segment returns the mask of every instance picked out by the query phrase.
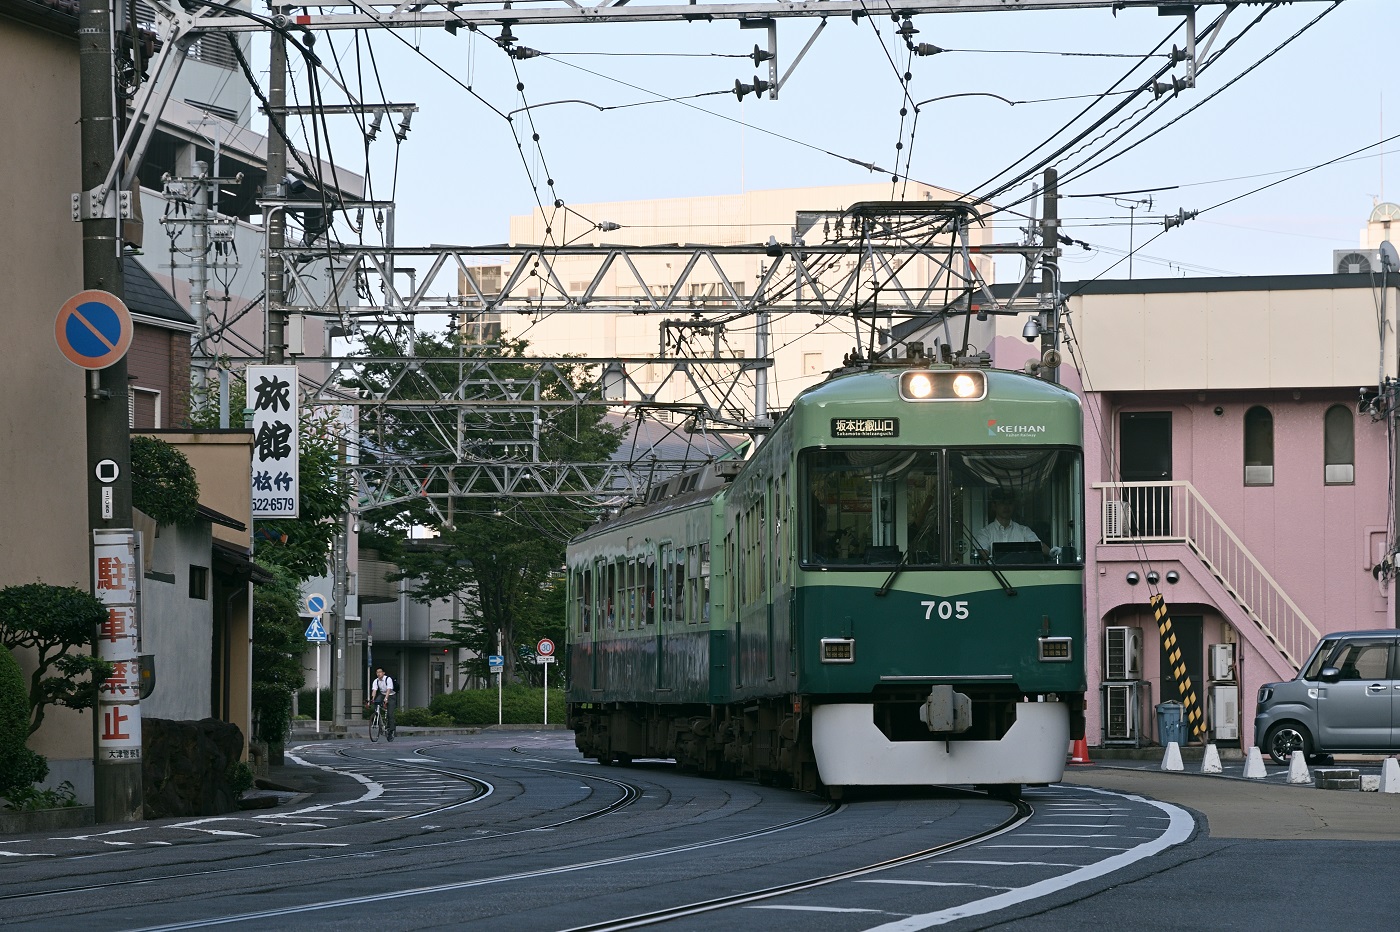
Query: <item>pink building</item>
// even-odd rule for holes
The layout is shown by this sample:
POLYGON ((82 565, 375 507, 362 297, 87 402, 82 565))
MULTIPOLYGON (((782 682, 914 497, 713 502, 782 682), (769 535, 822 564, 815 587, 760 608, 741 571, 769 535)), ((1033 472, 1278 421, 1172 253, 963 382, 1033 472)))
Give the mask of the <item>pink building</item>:
MULTIPOLYGON (((1386 557, 1394 548, 1392 434, 1397 426, 1376 393, 1397 374, 1396 313, 1400 275, 1336 274, 1068 283, 1060 381, 1080 390, 1085 403, 1088 668, 1089 674, 1088 737, 1090 745, 1142 745, 1158 740, 1154 707, 1165 700, 1181 700, 1217 743, 1252 745, 1255 696, 1261 683, 1292 677, 1323 632, 1396 626, 1399 615, 1386 557), (1174 661, 1168 661, 1152 599, 1157 595, 1169 621, 1174 661)), ((1011 368, 1039 356, 1039 347, 1020 339, 1020 320, 1005 319, 993 351, 997 366, 1011 368)))

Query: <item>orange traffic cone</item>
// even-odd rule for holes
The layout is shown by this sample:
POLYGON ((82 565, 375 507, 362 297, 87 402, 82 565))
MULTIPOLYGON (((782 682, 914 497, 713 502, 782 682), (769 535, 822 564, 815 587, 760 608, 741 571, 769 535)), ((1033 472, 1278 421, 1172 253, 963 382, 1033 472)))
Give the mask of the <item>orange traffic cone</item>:
POLYGON ((1068 762, 1076 764, 1086 764, 1091 763, 1088 751, 1087 741, 1084 737, 1071 741, 1068 762))

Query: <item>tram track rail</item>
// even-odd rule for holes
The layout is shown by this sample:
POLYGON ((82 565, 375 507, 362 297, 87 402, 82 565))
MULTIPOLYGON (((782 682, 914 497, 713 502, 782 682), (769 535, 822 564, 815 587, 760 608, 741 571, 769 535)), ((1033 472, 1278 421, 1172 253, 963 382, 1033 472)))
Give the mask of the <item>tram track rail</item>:
MULTIPOLYGON (((170 872, 158 875, 11 893, 0 893, 0 902, 26 901, 48 897, 118 889, 156 883, 285 868, 290 869, 315 863, 364 857, 363 852, 352 851, 341 853, 318 853, 300 857, 207 869, 170 872)), ((518 835, 550 830, 609 815, 626 808, 642 796, 640 787, 612 777, 566 770, 549 770, 505 762, 497 762, 492 766, 552 773, 611 785, 619 790, 618 797, 591 811, 531 827, 463 838, 428 842, 381 844, 376 849, 376 854, 404 853, 428 848, 457 846, 512 837, 518 835)), ((459 802, 379 819, 369 819, 355 824, 327 825, 315 832, 332 832, 431 816, 486 798, 490 793, 485 792, 459 802)), ((404 768, 456 776, 495 791, 493 784, 477 778, 454 774, 440 767, 413 764, 400 760, 392 762, 359 757, 340 748, 336 756, 379 764, 398 763, 404 768)), ((227 847, 227 840, 212 840, 180 846, 185 851, 227 847)), ((245 855, 254 858, 267 852, 253 850, 245 855)), ((464 762, 460 766, 481 766, 464 762)), ((90 858, 94 855, 78 855, 82 858, 90 858)), ((414 751, 429 751, 431 747, 414 751)))

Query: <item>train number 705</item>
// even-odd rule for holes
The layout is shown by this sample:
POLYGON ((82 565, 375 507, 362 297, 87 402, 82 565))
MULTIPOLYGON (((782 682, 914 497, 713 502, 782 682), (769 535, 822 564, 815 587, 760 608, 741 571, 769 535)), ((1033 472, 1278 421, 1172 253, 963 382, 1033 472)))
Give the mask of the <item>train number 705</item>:
POLYGON ((933 600, 931 601, 921 601, 921 605, 925 607, 925 620, 932 620, 936 610, 938 618, 945 620, 955 619, 963 620, 969 617, 968 602, 963 600, 955 601, 933 600))

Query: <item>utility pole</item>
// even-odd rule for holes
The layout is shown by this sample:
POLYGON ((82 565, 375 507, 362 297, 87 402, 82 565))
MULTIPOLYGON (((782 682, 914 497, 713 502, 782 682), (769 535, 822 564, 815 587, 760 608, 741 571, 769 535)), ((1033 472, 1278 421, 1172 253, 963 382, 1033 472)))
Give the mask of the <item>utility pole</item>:
POLYGON ((1057 346, 1060 317, 1059 273, 1056 259, 1059 253, 1057 186, 1057 171, 1053 168, 1047 168, 1044 173, 1044 194, 1041 226, 1042 258, 1041 296, 1043 301, 1048 301, 1043 310, 1046 325, 1041 328, 1042 366, 1040 370, 1047 381, 1058 383, 1058 364, 1049 364, 1058 354, 1057 346))
MULTIPOLYGON (((119 126, 114 84, 113 24, 108 0, 79 0, 81 204, 90 204, 95 195, 102 208, 82 211, 83 288, 104 290, 120 298, 124 295, 120 217, 120 183, 101 191, 114 162, 119 126)), ((132 528, 130 463, 128 366, 124 357, 104 369, 87 371, 85 389, 89 526, 94 531, 132 528), (92 480, 104 459, 116 463, 114 482, 100 484, 92 480)), ((94 709, 93 719, 95 820, 100 823, 139 821, 143 816, 142 769, 139 750, 112 760, 101 752, 104 724, 101 709, 94 709)), ((118 707, 129 711, 122 726, 113 711, 112 732, 125 727, 126 735, 140 736, 139 704, 118 707)), ((89 534, 90 563, 96 570, 97 552, 89 534)), ((94 570, 93 593, 99 596, 97 575, 94 570)))
MULTIPOLYGON (((269 364, 283 364, 286 344, 285 269, 281 251, 285 245, 286 216, 285 207, 286 145, 283 135, 285 124, 287 62, 286 36, 279 28, 271 33, 268 100, 269 104, 266 171, 266 180, 263 193, 268 252, 266 263, 265 302, 265 361, 269 364)), ((283 8, 273 6, 274 20, 282 18, 283 8)))

